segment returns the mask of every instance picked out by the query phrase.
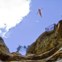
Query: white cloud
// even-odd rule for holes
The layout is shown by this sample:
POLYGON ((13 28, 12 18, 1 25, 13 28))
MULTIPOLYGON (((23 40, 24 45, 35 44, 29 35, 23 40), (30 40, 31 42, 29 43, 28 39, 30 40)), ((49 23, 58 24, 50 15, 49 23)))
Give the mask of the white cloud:
MULTIPOLYGON (((13 27, 14 27, 19 23, 22 21, 23 17, 27 16, 30 11, 30 4, 31 0, 0 0, 0 28, 1 28, 4 29, 5 27, 5 32, 8 32, 10 28, 11 29, 13 27)), ((1 29, 0 30, 1 33, 1 29)))

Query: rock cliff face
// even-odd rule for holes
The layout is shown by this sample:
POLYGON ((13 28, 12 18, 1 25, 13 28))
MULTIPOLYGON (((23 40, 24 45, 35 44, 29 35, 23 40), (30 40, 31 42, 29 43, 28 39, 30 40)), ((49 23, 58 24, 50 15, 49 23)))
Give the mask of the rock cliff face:
MULTIPOLYGON (((62 55, 61 55, 62 53, 59 53, 59 54, 55 54, 59 50, 62 48, 62 20, 59 21, 58 24, 56 25, 56 28, 53 30, 52 31, 46 31, 39 36, 38 39, 28 48, 27 53, 26 55, 29 55, 30 54, 40 55, 42 59, 44 59, 49 57, 49 60, 51 60, 51 61, 55 61, 55 59, 60 58, 61 57, 62 58, 62 55), (50 55, 51 57, 49 57, 50 55), (53 55, 53 56, 52 56, 53 55)), ((62 51, 59 51, 62 52, 62 51)))
POLYGON ((0 60, 3 61, 10 62, 14 61, 19 62, 17 61, 22 62, 62 62, 62 20, 60 20, 57 25, 54 25, 54 29, 50 31, 46 31, 40 35, 36 41, 32 44, 30 46, 27 51, 26 56, 22 56, 20 53, 16 52, 10 53, 8 48, 6 46, 2 38, 0 36, 0 60))
POLYGON ((0 37, 0 60, 6 60, 6 59, 8 56, 10 52, 9 51, 9 50, 5 44, 3 39, 0 37))

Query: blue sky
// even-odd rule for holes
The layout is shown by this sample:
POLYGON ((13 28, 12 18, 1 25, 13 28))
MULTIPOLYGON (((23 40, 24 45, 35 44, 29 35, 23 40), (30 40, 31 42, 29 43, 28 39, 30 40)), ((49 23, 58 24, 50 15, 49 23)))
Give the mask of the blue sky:
MULTIPOLYGON (((62 6, 61 8, 62 4, 62 0, 31 0, 30 7, 30 13, 25 17, 24 18, 21 23, 20 23, 15 27, 9 30, 10 31, 6 34, 8 37, 9 38, 4 38, 6 44, 12 53, 13 52, 17 50, 15 49, 19 46, 17 45, 22 45, 22 46, 26 45, 26 46, 31 44, 38 38, 40 34, 43 34, 41 33, 45 31, 45 27, 46 27, 52 24, 57 23, 61 18, 62 20, 62 6), (42 8, 42 17, 39 16, 38 13, 37 14, 39 8, 42 8)), ((24 51, 20 53, 25 53, 25 51, 24 51)))

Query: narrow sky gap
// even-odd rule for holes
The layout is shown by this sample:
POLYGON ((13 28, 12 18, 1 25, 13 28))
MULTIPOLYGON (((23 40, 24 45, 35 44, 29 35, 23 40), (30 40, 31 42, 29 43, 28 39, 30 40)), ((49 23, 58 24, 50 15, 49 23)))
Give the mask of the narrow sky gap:
MULTIPOLYGON (((0 15, 1 15, 0 19, 2 19, 0 20, 0 35, 3 35, 4 36, 6 34, 7 38, 4 37, 4 40, 10 51, 10 52, 15 52, 16 51, 16 49, 19 45, 22 45, 22 46, 26 45, 26 46, 31 45, 33 42, 36 41, 37 38, 40 36, 40 34, 42 34, 45 30, 46 27, 50 26, 51 24, 58 23, 59 20, 62 19, 61 15, 62 16, 62 7, 61 7, 62 6, 62 0, 32 0, 30 1, 30 0, 0 0, 0 10, 1 12, 0 12, 0 15), (20 20, 19 20, 19 17, 17 16, 19 12, 18 9, 20 6, 17 6, 16 3, 17 2, 17 4, 19 3, 21 3, 21 8, 24 9, 24 10, 20 10, 20 12, 22 14, 20 20), (39 8, 42 8, 42 17, 39 16, 38 14, 38 10, 39 8), (14 17, 14 19, 13 19, 13 16, 15 16, 16 15, 16 18, 18 18, 18 19, 15 20, 15 21, 8 22, 10 21, 10 19, 13 19, 14 20, 15 19, 15 17, 14 17), (5 24, 6 21, 4 22, 2 21, 1 20, 4 20, 5 19, 6 20, 7 17, 7 20, 9 20, 9 21, 7 22, 7 24, 5 24), (9 17, 8 14, 10 14, 10 16, 12 16, 12 17, 9 19, 9 17), (17 23, 15 23, 16 22, 16 20, 18 20, 17 23), (12 15, 12 13, 15 14, 15 15, 12 15), (9 3, 5 5, 5 3, 9 3), (12 12, 12 9, 13 9, 13 12, 12 12), (2 14, 2 11, 3 11, 3 14, 2 14), (12 13, 9 13, 11 11, 12 13), (2 16, 4 15, 5 17, 2 16), (27 5, 27 7, 25 7, 27 5), (18 11, 18 13, 16 11, 18 11), (21 24, 20 22, 22 22, 21 24), (13 24, 14 22, 15 24, 13 24), (15 1, 15 4, 14 1, 15 1), (29 13, 28 10, 29 10, 29 13), (8 14, 5 14, 8 13, 8 14), (20 1, 22 1, 20 2, 20 1), (24 2, 22 3, 22 2, 24 2), (25 6, 24 5, 25 4, 25 6), (12 7, 12 6, 14 6, 12 7), (27 9, 25 10, 25 9, 27 9), (8 11, 10 11, 8 12, 8 11), (24 13, 24 12, 26 12, 24 13), (26 15, 24 16, 24 15, 26 15), (27 16, 25 17, 25 16, 27 16), (10 23, 8 24, 8 23, 10 23), (18 2, 17 1, 18 1, 18 2), (5 2, 5 3, 4 2, 5 2), (12 2, 12 3, 11 3, 12 2), (24 3, 25 2, 25 3, 24 3), (16 9, 17 8, 17 9, 16 9), (2 10, 3 9, 3 10, 2 10), (15 9, 16 9, 16 10, 15 9), (5 11, 4 11, 5 10, 5 11), (24 12, 23 11, 24 11, 24 12), (14 12, 14 13, 13 12, 14 12), (15 12, 16 12, 16 13, 15 12), (17 15, 16 14, 17 14, 17 15), (7 15, 7 16, 6 16, 7 15), (8 17, 7 16, 8 16, 8 17), (22 17, 23 16, 23 17, 22 17), (3 18, 2 18, 3 17, 3 18), (4 24, 3 24, 4 23, 4 24)), ((22 54, 25 54, 26 52, 24 49, 22 51, 20 51, 22 54)), ((20 15, 20 14, 19 14, 20 15)))

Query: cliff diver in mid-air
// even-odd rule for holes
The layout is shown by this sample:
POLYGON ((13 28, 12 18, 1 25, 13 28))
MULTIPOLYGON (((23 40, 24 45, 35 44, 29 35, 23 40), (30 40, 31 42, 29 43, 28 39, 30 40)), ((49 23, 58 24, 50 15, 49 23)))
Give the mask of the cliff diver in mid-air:
POLYGON ((42 11, 39 7, 38 11, 38 15, 42 17, 42 11))

